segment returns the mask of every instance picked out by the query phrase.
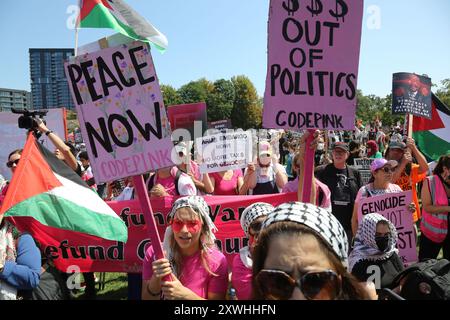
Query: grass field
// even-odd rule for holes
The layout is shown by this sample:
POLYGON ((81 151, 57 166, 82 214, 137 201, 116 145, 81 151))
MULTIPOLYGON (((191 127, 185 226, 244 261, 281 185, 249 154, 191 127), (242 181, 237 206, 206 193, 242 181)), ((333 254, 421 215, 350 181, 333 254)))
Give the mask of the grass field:
MULTIPOLYGON (((127 273, 105 273, 105 284, 103 290, 98 290, 100 284, 96 284, 97 292, 97 300, 127 300, 127 288, 128 284, 127 279, 127 273)), ((83 291, 81 290, 75 294, 75 300, 83 300, 83 291)), ((100 278, 100 273, 95 273, 97 278, 100 278)))

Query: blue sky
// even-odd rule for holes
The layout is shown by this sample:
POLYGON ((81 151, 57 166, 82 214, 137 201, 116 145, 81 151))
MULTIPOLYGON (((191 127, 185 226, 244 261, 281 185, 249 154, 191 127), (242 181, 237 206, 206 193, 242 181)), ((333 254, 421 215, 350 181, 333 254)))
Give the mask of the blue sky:
MULTIPOLYGON (((267 24, 269 0, 128 0, 127 2, 167 36, 169 43, 168 51, 162 55, 154 50, 153 56, 160 83, 173 85, 176 89, 190 81, 204 77, 212 81, 222 78, 228 79, 236 75, 247 75, 255 85, 261 97, 264 93, 267 59, 267 24)), ((429 75, 435 84, 450 76, 450 0, 365 0, 365 7, 361 45, 358 86, 365 94, 387 95, 391 92, 392 73, 403 71, 429 75), (368 23, 375 16, 367 10, 372 6, 379 10, 380 29, 369 27, 368 23)), ((0 53, 0 87, 30 90, 28 48, 74 47, 75 32, 67 27, 67 20, 71 18, 70 6, 78 4, 77 0, 0 0, 0 38, 2 43, 0 53)), ((82 29, 79 33, 79 45, 85 44, 114 33, 107 29, 82 29)))

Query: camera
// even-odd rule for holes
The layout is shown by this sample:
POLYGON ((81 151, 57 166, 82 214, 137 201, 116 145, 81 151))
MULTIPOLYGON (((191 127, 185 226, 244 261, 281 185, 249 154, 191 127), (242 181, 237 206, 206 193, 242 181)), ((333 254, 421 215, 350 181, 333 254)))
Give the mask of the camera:
POLYGON ((18 118, 18 122, 19 128, 27 129, 31 129, 32 130, 37 129, 39 122, 38 123, 38 118, 45 122, 43 118, 47 113, 49 111, 30 111, 26 109, 26 108, 22 110, 20 109, 11 108, 11 111, 16 114, 21 114, 23 115, 18 118))

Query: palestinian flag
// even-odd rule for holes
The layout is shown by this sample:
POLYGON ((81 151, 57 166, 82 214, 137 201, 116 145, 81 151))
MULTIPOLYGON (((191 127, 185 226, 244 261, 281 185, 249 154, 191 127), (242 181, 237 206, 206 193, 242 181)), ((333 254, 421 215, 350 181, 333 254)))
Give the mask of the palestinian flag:
POLYGON ((432 93, 432 117, 430 120, 425 118, 414 116, 413 123, 413 137, 415 140, 417 145, 422 153, 430 160, 438 160, 439 156, 450 153, 450 109, 432 93))
POLYGON ((167 38, 122 0, 82 0, 78 25, 81 28, 111 28, 133 39, 152 43, 159 51, 164 52, 168 45, 167 38))
POLYGON ((73 232, 80 234, 88 235, 93 245, 103 239, 127 242, 127 228, 120 218, 74 171, 47 149, 37 142, 34 135, 30 133, 27 140, 18 165, 12 179, 0 211, 0 217, 9 217, 21 231, 28 231, 40 241, 46 244, 49 240, 45 234, 55 234, 62 239, 77 238, 73 236, 73 232))

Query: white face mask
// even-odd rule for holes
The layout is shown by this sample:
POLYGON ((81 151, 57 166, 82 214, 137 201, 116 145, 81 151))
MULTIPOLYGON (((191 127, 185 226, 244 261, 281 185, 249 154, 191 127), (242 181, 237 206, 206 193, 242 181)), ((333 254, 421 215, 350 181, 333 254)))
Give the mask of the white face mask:
POLYGON ((263 165, 267 165, 270 164, 271 160, 271 157, 264 155, 259 158, 259 162, 263 165))

